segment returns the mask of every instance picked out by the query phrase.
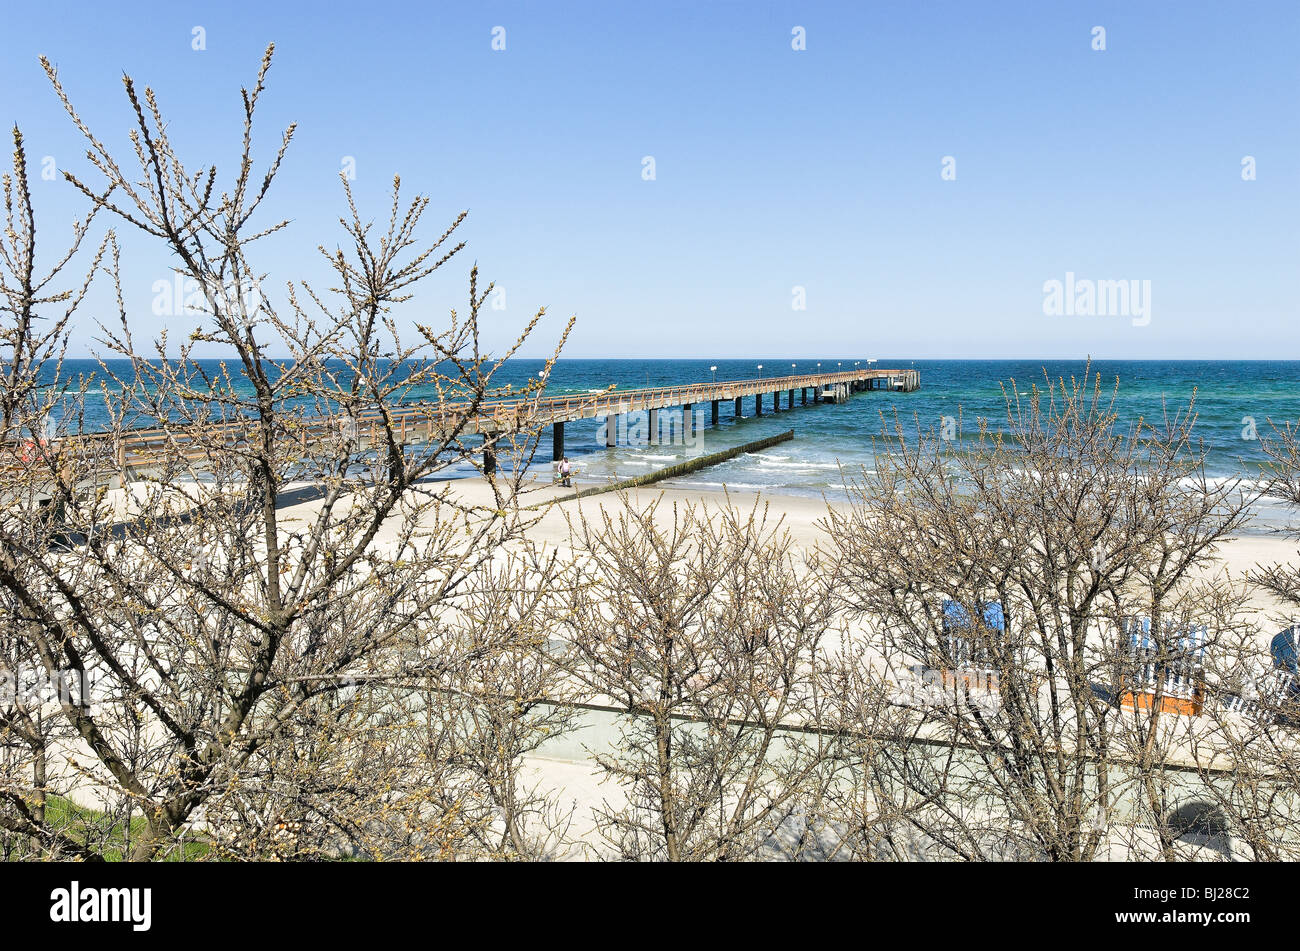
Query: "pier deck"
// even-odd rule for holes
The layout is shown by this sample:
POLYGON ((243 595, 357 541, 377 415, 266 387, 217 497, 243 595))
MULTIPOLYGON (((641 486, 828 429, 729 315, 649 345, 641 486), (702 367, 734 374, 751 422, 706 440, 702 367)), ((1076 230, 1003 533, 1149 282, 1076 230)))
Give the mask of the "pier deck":
MULTIPOLYGON (((753 415, 762 416, 765 402, 773 413, 781 411, 782 395, 786 397, 785 411, 794 408, 796 391, 800 392, 800 405, 820 402, 829 390, 839 402, 862 389, 910 392, 920 388, 920 371, 913 369, 858 369, 845 371, 732 381, 715 381, 663 387, 641 388, 584 395, 484 402, 460 431, 492 437, 505 433, 539 432, 549 425, 553 430, 553 457, 564 456, 564 424, 593 417, 614 420, 629 413, 650 412, 680 407, 687 411, 688 426, 692 407, 707 403, 710 407, 710 420, 715 425, 719 419, 719 406, 725 401, 732 401, 736 417, 742 415, 742 401, 752 399, 753 415)), ((447 407, 436 412, 416 406, 389 413, 401 430, 402 441, 427 441, 441 435, 440 416, 449 412, 454 417, 458 407, 447 407)), ((617 426, 606 424, 606 444, 613 446, 617 426)), ((654 421, 650 431, 658 431, 654 421)), ((370 419, 362 417, 363 426, 370 419)))
MULTIPOLYGON (((564 424, 579 420, 602 417, 611 422, 628 413, 645 412, 652 413, 651 432, 658 431, 652 415, 663 409, 684 408, 688 426, 691 408, 709 403, 711 423, 718 423, 720 403, 732 400, 736 417, 742 415, 742 400, 753 399, 753 416, 763 416, 765 401, 773 413, 781 411, 782 394, 786 396, 786 410, 795 408, 795 392, 800 392, 800 405, 821 402, 826 391, 834 392, 836 401, 844 401, 851 393, 863 390, 915 391, 920 385, 920 372, 914 369, 857 369, 853 370, 733 381, 713 381, 672 386, 616 390, 594 394, 485 402, 461 431, 491 437, 506 433, 538 432, 548 426, 553 428, 553 457, 564 456, 564 424)), ((402 441, 426 441, 438 437, 443 430, 438 416, 450 412, 454 417, 457 407, 448 407, 435 413, 417 406, 389 413, 401 430, 402 441)), ((605 426, 606 445, 614 445, 617 424, 605 426)))
MULTIPOLYGON (((684 408, 684 425, 694 425, 693 407, 710 404, 712 424, 718 424, 720 403, 732 400, 735 417, 743 416, 742 402, 750 399, 754 417, 794 409, 796 391, 800 392, 800 405, 845 399, 854 392, 865 390, 913 391, 920 387, 920 373, 914 369, 862 369, 744 380, 718 381, 552 397, 541 394, 526 398, 492 400, 479 404, 475 413, 467 403, 405 404, 388 408, 396 440, 405 447, 430 443, 450 435, 481 435, 486 441, 509 434, 537 433, 552 427, 554 458, 564 455, 564 424, 590 418, 606 418, 606 445, 614 445, 618 418, 628 413, 649 412, 652 419, 661 409, 684 408)), ((226 434, 237 443, 247 424, 228 422, 205 427, 191 451, 178 444, 178 433, 146 428, 124 434, 112 449, 119 476, 123 479, 177 455, 199 459, 208 451, 199 442, 211 444, 226 434)), ((300 441, 306 451, 314 441, 338 437, 341 420, 327 417, 297 427, 289 438, 300 441)), ((379 412, 361 414, 355 435, 358 449, 382 444, 383 422, 379 412)), ((88 446, 110 437, 76 436, 70 441, 88 446)), ((491 448, 484 447, 484 470, 490 472, 496 465, 491 448)))

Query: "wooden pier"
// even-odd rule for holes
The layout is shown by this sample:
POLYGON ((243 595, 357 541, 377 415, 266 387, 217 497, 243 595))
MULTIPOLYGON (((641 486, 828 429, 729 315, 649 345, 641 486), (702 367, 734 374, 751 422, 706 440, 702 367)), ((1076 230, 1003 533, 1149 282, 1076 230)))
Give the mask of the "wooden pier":
MULTIPOLYGON (((605 418, 604 444, 614 446, 620 418, 630 413, 648 412, 652 443, 659 430, 658 412, 681 407, 683 427, 694 427, 705 403, 709 406, 708 419, 714 426, 719 422, 721 404, 730 403, 734 419, 794 410, 797 392, 800 406, 845 400, 856 391, 875 390, 910 392, 920 388, 920 373, 914 369, 857 369, 839 372, 608 391, 586 395, 547 397, 544 392, 528 398, 500 399, 480 403, 475 412, 469 403, 411 404, 392 406, 387 410, 399 445, 412 448, 453 435, 480 435, 488 442, 509 434, 538 433, 550 426, 554 459, 563 456, 565 424, 589 418, 605 418)), ((183 435, 158 429, 142 429, 125 434, 110 450, 116 457, 115 468, 122 481, 177 456, 200 460, 207 452, 197 439, 191 451, 177 442, 183 435)), ((337 437, 344 420, 326 417, 295 428, 286 438, 300 442, 305 452, 318 440, 337 437)), ((383 417, 376 411, 357 417, 353 436, 358 453, 383 443, 383 417)), ((237 443, 247 424, 228 422, 204 427, 201 441, 208 443, 226 433, 237 443)), ((484 471, 495 469, 493 449, 484 445, 484 471)), ((105 438, 88 435, 71 438, 87 448, 105 438)))
POLYGON ((537 430, 549 425, 553 430, 553 458, 564 456, 564 423, 587 418, 605 418, 604 436, 607 446, 614 446, 618 417, 635 412, 648 412, 650 437, 653 442, 660 431, 657 415, 660 410, 681 407, 684 426, 694 425, 695 407, 709 404, 708 420, 715 426, 719 421, 721 404, 731 402, 733 418, 743 418, 745 401, 752 400, 752 416, 764 416, 765 403, 772 414, 795 409, 797 391, 800 405, 845 401, 852 393, 867 390, 914 391, 920 387, 920 373, 914 369, 900 370, 872 369, 735 381, 725 381, 617 391, 585 397, 540 398, 529 418, 515 422, 508 414, 523 407, 506 407, 507 418, 491 422, 502 430, 537 430))
MULTIPOLYGON (((869 390, 911 392, 920 388, 920 371, 913 369, 856 369, 849 371, 608 391, 595 394, 484 402, 462 428, 461 433, 480 434, 489 438, 509 433, 539 432, 549 426, 552 430, 552 455, 556 460, 565 455, 565 424, 583 419, 604 418, 603 436, 606 447, 615 446, 619 419, 631 413, 646 413, 651 444, 655 444, 661 431, 658 414, 662 409, 682 409, 682 427, 696 425, 696 407, 709 406, 708 421, 717 426, 722 404, 731 404, 733 418, 744 418, 746 401, 754 417, 794 410, 798 393, 800 406, 825 402, 844 402, 852 393, 869 390)), ((440 437, 446 424, 428 410, 417 406, 389 412, 404 444, 414 445, 440 437)), ((490 450, 485 450, 484 469, 490 472, 496 466, 490 450)), ((456 419, 465 407, 450 406, 441 411, 456 419)), ((361 417, 362 425, 379 423, 377 415, 361 417)))

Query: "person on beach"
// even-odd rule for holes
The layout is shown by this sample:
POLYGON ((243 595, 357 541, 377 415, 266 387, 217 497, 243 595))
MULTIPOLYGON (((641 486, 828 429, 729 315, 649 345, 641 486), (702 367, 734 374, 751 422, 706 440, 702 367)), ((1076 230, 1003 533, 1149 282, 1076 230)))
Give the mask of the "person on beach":
POLYGON ((571 467, 567 457, 562 457, 558 466, 558 470, 562 486, 571 487, 571 467))

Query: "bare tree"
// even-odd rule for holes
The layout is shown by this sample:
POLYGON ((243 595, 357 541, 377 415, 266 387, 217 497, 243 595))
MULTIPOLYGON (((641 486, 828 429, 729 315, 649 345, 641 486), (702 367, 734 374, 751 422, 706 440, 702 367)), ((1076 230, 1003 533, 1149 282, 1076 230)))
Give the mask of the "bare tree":
POLYGON ((1165 701, 1163 676, 1140 682, 1129 637, 1132 620, 1146 617, 1148 668, 1187 670, 1189 683, 1201 676, 1185 643, 1193 626, 1200 633, 1194 653, 1214 646, 1236 616, 1209 606, 1210 591, 1226 605, 1221 582, 1203 576, 1216 547, 1244 522, 1248 500, 1235 482, 1213 484, 1205 478, 1191 410, 1168 418, 1158 428, 1144 421, 1121 433, 1110 395, 1085 381, 1051 381, 1025 392, 1010 384, 1004 428, 983 423, 969 443, 954 446, 923 432, 911 440, 898 422, 883 435, 875 470, 850 483, 850 504, 825 519, 840 590, 883 674, 897 685, 896 701, 913 712, 899 733, 913 753, 890 749, 882 809, 904 817, 924 854, 972 859, 1014 856, 1083 861, 1140 844, 1131 829, 1154 830, 1157 850, 1171 851, 1162 797, 1169 783, 1163 767, 1178 756, 1183 723, 1165 701))
MULTIPOLYGON (((533 441, 502 426, 477 434, 482 407, 502 389, 493 378, 544 315, 540 310, 505 353, 493 356, 480 349, 479 311, 488 294, 471 271, 469 310, 439 329, 417 322, 412 340, 396 314, 428 277, 463 247, 451 241, 463 214, 430 243, 416 237, 429 199, 402 200, 396 179, 386 223, 378 232, 359 214, 345 180, 344 248, 321 250, 334 272, 332 289, 290 284, 280 305, 273 300, 252 257, 259 240, 288 226, 284 220, 261 221, 262 208, 294 132, 290 125, 264 172, 255 172, 252 128, 273 51, 268 48, 253 88, 242 93, 242 146, 238 171, 223 189, 215 166, 191 170, 175 149, 155 93, 123 79, 136 124, 130 136, 135 172, 128 172, 77 112, 49 62, 44 63, 55 92, 88 145, 87 157, 104 185, 64 172, 96 209, 157 240, 202 295, 203 322, 179 346, 165 334, 144 348, 132 336, 111 235, 105 264, 117 291, 117 324, 101 324, 106 425, 88 434, 65 412, 62 437, 43 451, 40 491, 61 501, 63 548, 35 542, 23 530, 22 508, 11 508, 0 532, 0 585, 22 627, 15 635, 48 670, 95 682, 93 696, 63 697, 52 708, 73 738, 60 749, 60 776, 99 797, 113 847, 138 860, 167 855, 187 828, 197 828, 221 854, 376 854, 389 847, 451 855, 474 835, 444 813, 437 784, 447 764, 416 758, 406 703, 412 692, 518 646, 515 633, 485 625, 470 639, 466 628, 496 553, 521 534, 528 521, 513 501, 524 481, 533 441), (467 508, 431 479, 467 462, 484 469, 493 503, 467 508), (200 342, 232 356, 218 367, 195 356, 200 342), (422 397, 417 416, 400 410, 412 393, 422 397), (512 456, 509 468, 491 465, 496 452, 512 456)), ((10 332, 15 361, 0 398, 7 415, 30 431, 42 408, 31 397, 32 354, 64 347, 67 319, 36 337, 30 317, 46 292, 25 278, 21 258, 10 332)), ((44 851, 103 854, 93 841, 77 846, 21 798, 7 793, 2 823, 39 841, 44 851)))
MULTIPOLYGON (((1261 438, 1260 444, 1268 463, 1264 473, 1267 495, 1282 504, 1285 510, 1293 514, 1300 509, 1300 428, 1291 422, 1280 426, 1273 425, 1268 436, 1261 438)), ((1270 594, 1287 610, 1300 609, 1300 567, 1289 562, 1262 566, 1255 574, 1253 581, 1270 594)), ((1291 538, 1300 538, 1300 528, 1293 524, 1287 527, 1291 538)))
POLYGON ((783 853, 786 842, 803 843, 802 827, 816 816, 834 764, 829 751, 835 740, 815 730, 822 702, 817 689, 824 640, 833 627, 832 598, 818 574, 801 564, 788 533, 761 508, 742 513, 728 506, 713 516, 694 504, 666 506, 660 499, 640 507, 625 496, 613 516, 603 509, 594 521, 581 514, 572 527, 576 563, 556 625, 570 645, 569 668, 588 703, 618 711, 618 741, 590 750, 600 770, 626 793, 626 803, 607 803, 596 815, 599 834, 622 858, 669 860, 739 860, 783 853))
POLYGON ((453 634, 456 650, 469 659, 438 681, 430 681, 420 699, 426 726, 422 738, 432 759, 445 761, 458 780, 445 785, 457 791, 456 813, 474 817, 478 854, 495 859, 545 860, 566 856, 571 846, 568 835, 573 809, 559 803, 555 791, 528 774, 526 759, 545 743, 558 739, 577 727, 572 702, 576 692, 549 633, 551 587, 561 570, 555 551, 543 556, 530 547, 513 553, 475 580, 469 608, 463 612, 453 634), (502 641, 511 645, 509 651, 496 648, 502 641))
MULTIPOLYGON (((1295 608, 1300 605, 1300 573, 1293 562, 1261 565, 1246 579, 1275 605, 1266 618, 1276 623, 1262 639, 1255 624, 1234 633, 1213 657, 1211 674, 1218 687, 1218 701, 1211 709, 1214 725, 1211 737, 1193 745, 1200 787, 1193 802, 1183 808, 1178 827, 1171 830, 1193 845, 1195 854, 1269 861, 1294 860, 1300 856, 1294 832, 1300 819, 1300 801, 1295 794, 1300 777, 1300 686, 1296 674, 1295 608)), ((1263 474, 1265 493, 1292 514, 1300 505, 1300 448, 1294 423, 1274 427, 1260 442, 1268 462, 1263 474)), ((1300 534, 1293 524, 1286 529, 1293 538, 1300 534)))
MULTIPOLYGON (((52 443, 57 434, 53 424, 70 410, 74 417, 87 389, 86 380, 70 380, 62 372, 69 324, 86 295, 107 247, 101 241, 78 276, 71 273, 97 209, 73 225, 71 241, 42 268, 38 263, 36 218, 30 192, 25 146, 18 127, 13 128, 12 170, 3 175, 5 233, 0 248, 0 344, 4 357, 0 394, 0 469, 3 473, 0 516, 4 533, 26 549, 47 558, 61 540, 60 512, 68 500, 57 491, 48 491, 49 478, 67 469, 52 443)), ((49 851, 86 855, 85 836, 78 842, 51 828, 46 818, 51 792, 50 748, 67 730, 62 720, 48 716, 48 700, 61 693, 79 697, 84 686, 47 671, 32 638, 35 617, 10 591, 0 591, 0 741, 0 827, 5 855, 39 854, 49 851)))

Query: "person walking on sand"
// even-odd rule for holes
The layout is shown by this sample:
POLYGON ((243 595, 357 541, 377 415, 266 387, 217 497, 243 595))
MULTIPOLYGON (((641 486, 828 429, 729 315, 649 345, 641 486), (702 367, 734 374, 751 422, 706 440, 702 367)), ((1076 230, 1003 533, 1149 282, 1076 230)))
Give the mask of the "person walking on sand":
POLYGON ((559 462, 558 469, 562 486, 567 487, 571 487, 571 467, 567 457, 562 457, 559 462))

